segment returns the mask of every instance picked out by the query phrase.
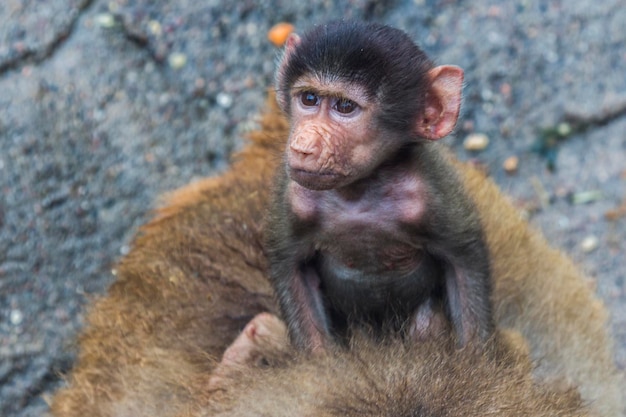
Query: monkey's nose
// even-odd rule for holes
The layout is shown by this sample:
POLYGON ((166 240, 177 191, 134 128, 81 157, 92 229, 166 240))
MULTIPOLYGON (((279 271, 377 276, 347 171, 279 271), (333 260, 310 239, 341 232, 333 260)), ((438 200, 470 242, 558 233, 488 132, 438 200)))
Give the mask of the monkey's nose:
POLYGON ((320 155, 320 151, 318 144, 314 141, 299 137, 290 143, 288 159, 290 166, 295 169, 300 169, 314 172, 320 169, 318 160, 320 155))
POLYGON ((311 155, 315 153, 315 149, 314 147, 307 144, 305 144, 300 141, 293 141, 290 145, 290 149, 294 152, 298 154, 302 154, 304 156, 311 155))

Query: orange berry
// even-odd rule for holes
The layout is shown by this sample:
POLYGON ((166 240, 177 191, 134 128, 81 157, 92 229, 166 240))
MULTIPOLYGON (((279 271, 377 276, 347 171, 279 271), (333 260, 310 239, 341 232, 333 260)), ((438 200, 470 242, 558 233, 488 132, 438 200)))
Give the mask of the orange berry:
POLYGON ((273 26, 268 32, 267 36, 270 41, 278 47, 281 47, 286 41, 288 37, 295 29, 293 25, 285 22, 281 22, 273 26))

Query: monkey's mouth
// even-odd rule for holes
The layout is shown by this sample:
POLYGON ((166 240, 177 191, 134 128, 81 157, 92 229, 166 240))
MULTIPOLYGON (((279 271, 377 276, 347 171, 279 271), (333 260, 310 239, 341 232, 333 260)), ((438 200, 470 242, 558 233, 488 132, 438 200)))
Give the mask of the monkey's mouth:
POLYGON ((313 190, 326 190, 335 188, 340 185, 344 177, 343 175, 331 172, 313 172, 301 169, 289 168, 289 177, 303 187, 313 190))

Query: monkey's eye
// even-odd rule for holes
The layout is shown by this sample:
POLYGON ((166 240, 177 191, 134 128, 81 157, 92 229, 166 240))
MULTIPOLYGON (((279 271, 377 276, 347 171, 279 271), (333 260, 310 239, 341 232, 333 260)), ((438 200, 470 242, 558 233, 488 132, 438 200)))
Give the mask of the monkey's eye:
POLYGON ((306 91, 302 93, 300 98, 301 102, 304 106, 311 107, 315 106, 319 104, 319 97, 316 93, 308 91, 306 91))
POLYGON ((356 103, 348 99, 342 98, 338 99, 334 107, 339 113, 344 114, 349 114, 356 110, 358 106, 356 103))

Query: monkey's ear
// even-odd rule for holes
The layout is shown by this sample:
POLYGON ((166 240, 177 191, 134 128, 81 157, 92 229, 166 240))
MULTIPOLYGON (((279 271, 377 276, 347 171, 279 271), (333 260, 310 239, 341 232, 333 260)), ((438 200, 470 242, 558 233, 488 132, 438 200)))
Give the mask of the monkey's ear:
POLYGON ((298 44, 300 43, 301 39, 295 32, 289 35, 286 41, 282 56, 276 73, 276 85, 279 91, 277 91, 277 100, 280 107, 284 112, 288 112, 289 100, 289 93, 281 90, 286 88, 286 71, 289 65, 290 58, 292 57, 298 44))
POLYGON ((292 53, 297 45, 299 44, 301 40, 300 36, 296 33, 294 32, 289 35, 285 43, 285 51, 288 53, 292 53))
POLYGON ((417 133, 422 137, 431 140, 437 140, 442 138, 449 134, 455 127, 459 114, 461 102, 464 73, 462 69, 456 66, 445 65, 436 67, 430 70, 427 75, 430 81, 430 87, 426 95, 424 111, 423 115, 417 120, 417 133))

